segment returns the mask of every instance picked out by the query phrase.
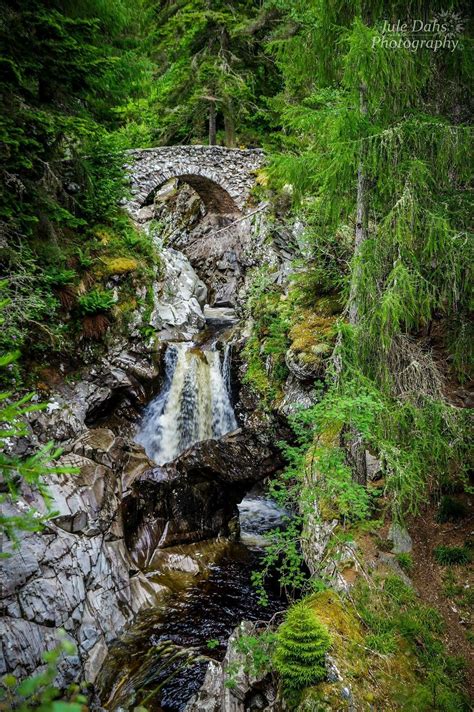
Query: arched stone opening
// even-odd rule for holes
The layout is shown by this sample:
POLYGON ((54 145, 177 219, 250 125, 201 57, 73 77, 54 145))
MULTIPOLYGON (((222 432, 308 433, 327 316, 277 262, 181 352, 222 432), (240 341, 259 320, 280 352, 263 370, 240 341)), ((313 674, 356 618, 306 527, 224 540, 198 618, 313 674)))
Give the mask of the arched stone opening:
POLYGON ((172 175, 164 177, 160 176, 153 188, 148 194, 143 204, 147 205, 153 202, 154 197, 159 190, 167 183, 172 180, 179 180, 179 182, 188 184, 199 196, 203 202, 207 213, 222 215, 239 215, 241 212, 235 200, 226 189, 213 180, 205 176, 197 174, 186 173, 182 174, 172 175))

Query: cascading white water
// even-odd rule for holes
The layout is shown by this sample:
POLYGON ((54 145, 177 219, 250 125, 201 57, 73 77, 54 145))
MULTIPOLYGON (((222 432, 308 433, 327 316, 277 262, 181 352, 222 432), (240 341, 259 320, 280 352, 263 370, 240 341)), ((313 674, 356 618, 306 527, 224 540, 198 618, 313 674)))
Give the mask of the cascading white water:
POLYGON ((229 397, 230 367, 230 349, 226 348, 222 365, 219 351, 215 349, 209 350, 202 350, 189 343, 169 344, 165 356, 165 383, 160 393, 147 407, 136 439, 145 449, 148 456, 160 465, 171 461, 192 444, 205 439, 218 438, 238 427, 229 397))

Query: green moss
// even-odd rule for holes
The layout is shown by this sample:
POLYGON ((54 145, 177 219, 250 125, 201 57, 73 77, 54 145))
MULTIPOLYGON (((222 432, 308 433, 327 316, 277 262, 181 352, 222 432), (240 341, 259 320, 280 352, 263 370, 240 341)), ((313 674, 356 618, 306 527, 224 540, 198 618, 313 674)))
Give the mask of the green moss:
POLYGON ((414 591, 397 577, 390 574, 381 579, 375 576, 357 582, 348 600, 329 590, 320 591, 305 600, 305 605, 311 608, 317 620, 325 626, 331 639, 330 653, 343 679, 333 683, 322 681, 307 687, 295 708, 300 712, 318 710, 349 709, 349 703, 341 695, 341 687, 350 687, 355 707, 365 709, 428 711, 434 709, 449 712, 468 710, 467 701, 462 692, 465 672, 463 660, 448 656, 442 643, 443 623, 438 612, 420 603, 414 591))
POLYGON ((107 258, 103 260, 104 268, 104 276, 119 275, 136 271, 139 265, 138 261, 135 259, 127 257, 117 257, 115 258, 107 258))

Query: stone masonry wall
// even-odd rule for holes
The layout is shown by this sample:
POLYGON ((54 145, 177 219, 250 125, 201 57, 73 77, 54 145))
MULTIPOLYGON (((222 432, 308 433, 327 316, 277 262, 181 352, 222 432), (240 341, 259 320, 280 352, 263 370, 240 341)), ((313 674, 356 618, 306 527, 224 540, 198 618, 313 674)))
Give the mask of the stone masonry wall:
POLYGON ((251 188, 255 183, 255 172, 264 164, 264 155, 262 149, 233 149, 216 146, 190 145, 192 146, 169 146, 129 151, 130 161, 127 165, 130 176, 132 198, 124 205, 134 220, 151 193, 170 179, 180 177, 192 186, 201 197, 209 211, 226 214, 244 212, 251 188))

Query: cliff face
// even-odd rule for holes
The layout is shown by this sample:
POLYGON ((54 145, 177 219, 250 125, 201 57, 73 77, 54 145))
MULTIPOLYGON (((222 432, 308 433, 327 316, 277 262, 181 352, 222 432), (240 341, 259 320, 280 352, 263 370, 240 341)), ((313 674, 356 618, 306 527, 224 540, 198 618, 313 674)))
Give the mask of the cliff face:
MULTIPOLYGON (((160 551, 182 543, 190 543, 221 535, 233 538, 238 530, 236 505, 253 484, 277 470, 282 461, 269 433, 269 422, 253 418, 243 398, 239 410, 242 429, 217 441, 196 444, 170 464, 159 468, 133 439, 144 404, 161 389, 164 377, 162 358, 168 341, 193 341, 215 318, 232 318, 242 309, 247 267, 257 260, 262 240, 252 225, 230 230, 228 235, 205 237, 219 225, 218 217, 204 217, 199 197, 186 186, 177 191, 159 196, 139 227, 155 239, 159 260, 142 279, 138 274, 131 282, 124 278, 124 260, 108 260, 108 278, 118 304, 127 305, 127 321, 114 323, 100 348, 83 341, 79 346, 88 365, 62 377, 62 366, 45 371, 40 398, 48 402, 47 409, 30 415, 30 434, 14 445, 18 452, 29 454, 38 446, 52 440, 64 451, 58 465, 77 469, 73 474, 50 476, 48 481, 53 515, 41 533, 23 533, 18 549, 7 546, 2 569, 1 611, 3 615, 0 670, 22 677, 42 668, 44 651, 56 645, 59 627, 75 645, 78 653, 62 659, 58 683, 61 687, 80 679, 94 682, 111 643, 142 609, 157 606, 171 591, 145 574, 154 559, 161 560, 160 551), (206 305, 225 304, 225 309, 206 311, 206 305), (167 237, 180 225, 177 241, 167 237)), ((19 514, 26 505, 45 511, 43 499, 25 486, 20 502, 10 512, 19 514)), ((236 399, 240 390, 235 368, 232 377, 236 399)), ((182 556, 173 563, 179 573, 182 556)))

